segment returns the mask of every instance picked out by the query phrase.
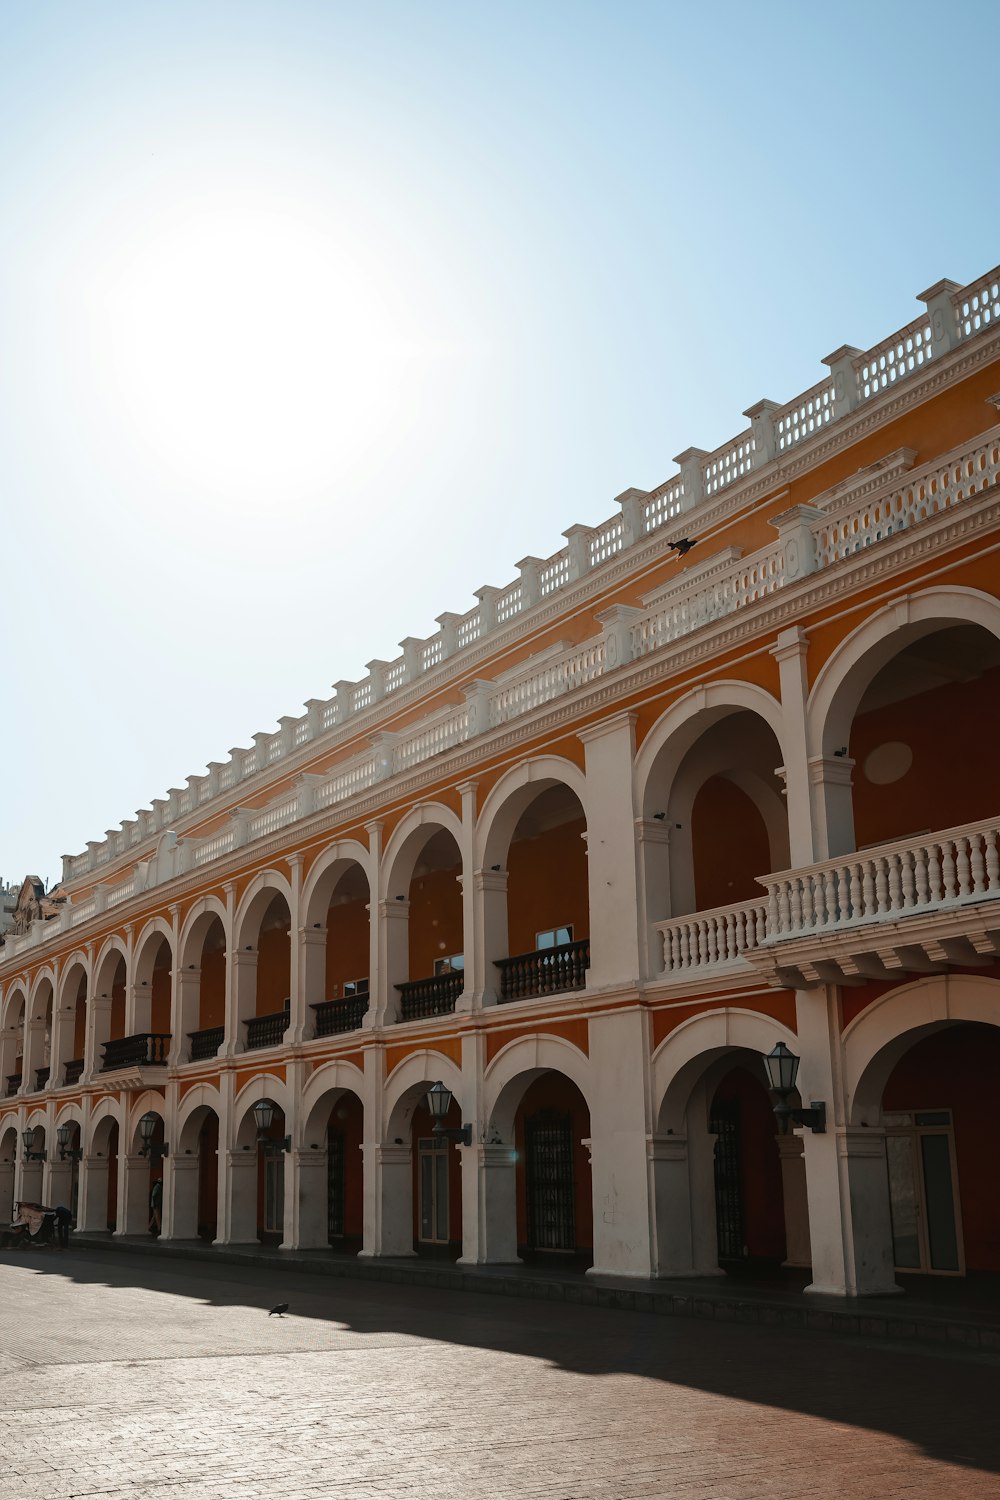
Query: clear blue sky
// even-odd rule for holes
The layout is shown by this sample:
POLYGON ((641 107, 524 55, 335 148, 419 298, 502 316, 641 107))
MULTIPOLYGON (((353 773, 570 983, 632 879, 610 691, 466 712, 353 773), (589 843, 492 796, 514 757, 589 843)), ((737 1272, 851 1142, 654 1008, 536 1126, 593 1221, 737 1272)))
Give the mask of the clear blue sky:
POLYGON ((994 7, 978 3, 688 4, 198 3, 8 3, 0 59, 0 449, 3 456, 3 533, 5 793, 0 804, 0 874, 58 876, 59 860, 176 784, 377 657, 392 658, 402 636, 431 634, 437 613, 471 608, 473 588, 512 579, 516 558, 557 550, 564 527, 610 516, 615 493, 660 482, 685 446, 713 447, 743 427, 742 409, 763 396, 784 401, 820 377, 820 357, 844 341, 866 346, 917 314, 916 293, 943 275, 965 282, 1000 261, 995 165, 994 7))

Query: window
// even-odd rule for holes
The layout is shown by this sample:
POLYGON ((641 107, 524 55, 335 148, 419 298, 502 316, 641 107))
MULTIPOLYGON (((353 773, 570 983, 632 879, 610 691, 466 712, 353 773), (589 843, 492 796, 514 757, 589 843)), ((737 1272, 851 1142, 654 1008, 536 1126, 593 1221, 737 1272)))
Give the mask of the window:
POLYGON ((536 933, 536 951, 545 950, 571 943, 573 939, 573 928, 571 924, 541 931, 536 933))
POLYGON ((447 957, 436 959, 434 963, 434 977, 464 971, 464 954, 456 954, 447 957))
POLYGON ((369 995, 369 980, 366 976, 365 978, 345 982, 343 986, 343 993, 344 997, 369 995))

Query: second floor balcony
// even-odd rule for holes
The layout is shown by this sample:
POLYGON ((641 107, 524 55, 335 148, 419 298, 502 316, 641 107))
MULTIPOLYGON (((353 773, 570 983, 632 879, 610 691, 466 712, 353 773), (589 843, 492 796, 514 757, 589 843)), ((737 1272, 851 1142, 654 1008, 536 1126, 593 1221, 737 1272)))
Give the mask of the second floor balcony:
POLYGON ((397 986, 400 996, 400 1020, 405 1021, 428 1018, 453 1013, 458 998, 464 989, 465 977, 461 969, 428 978, 410 981, 397 986))
POLYGON ((693 978, 698 972, 736 965, 749 966, 775 984, 799 989, 820 984, 896 979, 908 972, 933 972, 955 967, 979 967, 1000 952, 1000 817, 848 854, 818 864, 759 877, 762 897, 657 923, 668 978, 693 978))
POLYGON ((588 938, 509 957, 495 961, 500 977, 499 1002, 503 1002, 539 997, 583 989, 586 983, 586 973, 590 960, 590 946, 588 938))
POLYGON ((161 1067, 167 1064, 171 1033, 140 1033, 135 1035, 110 1040, 104 1044, 101 1072, 107 1072, 130 1068, 161 1067))

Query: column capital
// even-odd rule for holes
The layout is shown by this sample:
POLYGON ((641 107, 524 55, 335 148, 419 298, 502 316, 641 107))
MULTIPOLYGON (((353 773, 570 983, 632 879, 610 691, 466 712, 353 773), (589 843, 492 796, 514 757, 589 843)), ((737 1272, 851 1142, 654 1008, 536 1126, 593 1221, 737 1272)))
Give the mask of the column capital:
POLYGON ((779 633, 773 646, 769 648, 769 654, 780 663, 784 660, 803 656, 807 651, 810 637, 808 631, 800 626, 793 626, 787 628, 779 633))
POLYGON ((609 736, 619 734, 622 730, 633 731, 638 718, 637 712, 633 710, 624 710, 576 731, 577 737, 582 743, 587 744, 609 736))

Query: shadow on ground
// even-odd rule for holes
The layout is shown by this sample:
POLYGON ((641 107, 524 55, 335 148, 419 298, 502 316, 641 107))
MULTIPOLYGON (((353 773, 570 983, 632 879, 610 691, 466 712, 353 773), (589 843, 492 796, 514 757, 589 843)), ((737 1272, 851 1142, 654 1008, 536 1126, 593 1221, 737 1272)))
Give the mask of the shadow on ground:
MULTIPOLYGON (((994 1413, 1000 1393, 1000 1360, 947 1347, 937 1350, 838 1339, 806 1332, 685 1320, 554 1301, 530 1301, 469 1292, 460 1296, 432 1287, 321 1279, 307 1272, 279 1266, 196 1263, 91 1248, 59 1253, 0 1256, 0 1276, 11 1270, 93 1287, 134 1288, 155 1296, 191 1299, 190 1322, 196 1327, 197 1305, 257 1309, 263 1319, 274 1301, 288 1300, 294 1317, 325 1321, 338 1329, 368 1335, 386 1334, 474 1347, 541 1360, 583 1376, 598 1378, 621 1373, 818 1418, 842 1428, 859 1428, 895 1436, 929 1458, 993 1474, 1000 1474, 1000 1434, 994 1413)), ((155 1319, 149 1326, 148 1359, 158 1359, 155 1319)))

